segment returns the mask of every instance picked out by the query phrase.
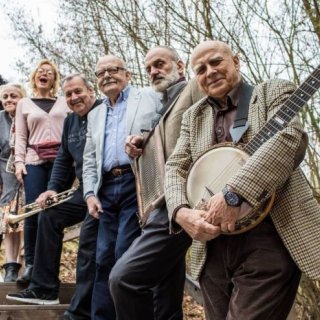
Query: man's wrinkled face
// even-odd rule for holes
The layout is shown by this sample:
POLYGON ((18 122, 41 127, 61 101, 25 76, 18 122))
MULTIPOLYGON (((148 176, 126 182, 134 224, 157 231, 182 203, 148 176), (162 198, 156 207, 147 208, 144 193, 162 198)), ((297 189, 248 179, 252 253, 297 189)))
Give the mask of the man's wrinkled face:
POLYGON ((87 114, 91 108, 95 100, 94 92, 92 88, 86 86, 82 79, 79 77, 75 77, 70 80, 64 83, 62 87, 66 101, 70 109, 76 113, 80 116, 83 116, 87 114))
POLYGON ((231 51, 227 47, 213 41, 207 42, 196 47, 192 55, 191 62, 192 68, 196 76, 197 82, 204 93, 218 100, 224 100, 227 95, 238 83, 240 78, 239 69, 239 60, 237 56, 233 56, 231 51))
POLYGON ((119 59, 113 56, 107 56, 100 58, 97 64, 95 73, 97 77, 97 83, 100 90, 103 94, 109 97, 114 97, 118 96, 121 92, 128 84, 131 77, 131 73, 125 69, 125 67, 121 59, 119 59))
POLYGON ((150 81, 155 91, 162 92, 171 86, 176 83, 183 74, 184 69, 184 65, 181 60, 177 62, 173 60, 172 53, 168 50, 164 48, 156 48, 149 51, 145 58, 145 67, 150 81))

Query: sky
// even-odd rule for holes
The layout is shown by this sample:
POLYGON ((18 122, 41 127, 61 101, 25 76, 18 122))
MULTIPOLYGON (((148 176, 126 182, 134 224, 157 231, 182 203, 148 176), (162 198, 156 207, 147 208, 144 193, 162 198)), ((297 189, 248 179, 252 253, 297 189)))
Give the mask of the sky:
MULTIPOLYGON (((12 29, 10 22, 3 9, 3 3, 7 3, 7 0, 0 0, 0 74, 7 80, 11 82, 18 82, 21 77, 18 70, 15 69, 15 63, 19 57, 22 57, 24 50, 13 38, 12 33, 12 29)), ((9 3, 16 2, 32 14, 36 22, 41 22, 46 30, 50 31, 53 28, 56 15, 57 0, 16 0, 9 3)))

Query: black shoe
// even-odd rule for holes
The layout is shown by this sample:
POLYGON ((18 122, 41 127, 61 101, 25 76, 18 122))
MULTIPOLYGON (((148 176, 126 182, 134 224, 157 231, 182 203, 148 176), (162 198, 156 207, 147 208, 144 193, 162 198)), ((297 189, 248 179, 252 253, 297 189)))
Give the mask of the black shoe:
MULTIPOLYGON (((71 314, 70 314, 68 310, 66 310, 63 315, 59 320, 75 320, 80 319, 80 317, 79 319, 76 315, 76 317, 71 314)), ((81 317, 82 320, 83 318, 81 317)))
POLYGON ((69 315, 65 314, 63 315, 58 319, 61 320, 74 320, 74 318, 73 318, 69 315))
POLYGON ((12 263, 7 263, 3 265, 3 267, 5 270, 4 282, 14 282, 17 280, 19 269, 20 271, 21 265, 22 264, 15 262, 10 262, 12 263))
POLYGON ((15 293, 10 293, 6 295, 6 299, 9 300, 17 301, 22 302, 27 304, 48 305, 54 305, 59 304, 59 300, 57 294, 51 293, 46 293, 48 294, 37 292, 33 290, 29 289, 25 289, 25 290, 15 293))
POLYGON ((21 277, 16 280, 17 284, 20 285, 27 285, 31 282, 31 278, 33 269, 33 265, 26 265, 23 273, 21 277))

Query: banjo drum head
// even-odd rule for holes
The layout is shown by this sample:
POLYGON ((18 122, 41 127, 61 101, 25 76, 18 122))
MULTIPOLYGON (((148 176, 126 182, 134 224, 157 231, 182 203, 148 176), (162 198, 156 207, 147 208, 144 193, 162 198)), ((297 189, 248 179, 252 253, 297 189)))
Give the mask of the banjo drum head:
POLYGON ((188 174, 186 189, 188 200, 192 208, 197 207, 203 200, 206 201, 212 196, 210 192, 215 194, 221 191, 231 177, 236 174, 239 169, 244 165, 249 156, 239 148, 234 146, 220 146, 212 148, 199 157, 193 164, 188 174))

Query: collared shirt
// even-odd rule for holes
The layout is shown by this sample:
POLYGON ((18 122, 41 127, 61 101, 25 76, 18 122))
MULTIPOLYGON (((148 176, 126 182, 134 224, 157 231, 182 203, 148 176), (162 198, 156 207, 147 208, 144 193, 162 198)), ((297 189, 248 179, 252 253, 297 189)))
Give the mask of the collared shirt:
POLYGON ((114 106, 111 105, 109 98, 105 98, 103 102, 107 108, 107 112, 105 130, 104 144, 103 165, 103 171, 106 172, 110 171, 112 168, 123 165, 129 164, 130 162, 128 155, 125 152, 125 140, 127 136, 127 122, 126 118, 127 102, 130 90, 130 86, 127 86, 120 94, 114 106))
MULTIPOLYGON (((82 186, 82 177, 83 153, 86 139, 87 127, 87 114, 82 117, 73 112, 74 113, 69 114, 65 120, 61 142, 61 146, 55 160, 48 186, 48 190, 54 190, 58 192, 64 190, 66 178, 73 169, 75 169, 75 174, 79 181, 81 188, 82 186)), ((101 100, 96 100, 89 112, 98 105, 101 104, 101 100)))
POLYGON ((239 101, 242 85, 242 80, 239 84, 228 93, 225 103, 221 104, 223 103, 217 101, 211 97, 208 98, 208 102, 213 108, 215 115, 213 143, 214 144, 226 142, 231 142, 232 138, 230 133, 230 129, 234 122, 236 115, 237 108, 239 101))

